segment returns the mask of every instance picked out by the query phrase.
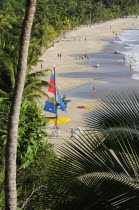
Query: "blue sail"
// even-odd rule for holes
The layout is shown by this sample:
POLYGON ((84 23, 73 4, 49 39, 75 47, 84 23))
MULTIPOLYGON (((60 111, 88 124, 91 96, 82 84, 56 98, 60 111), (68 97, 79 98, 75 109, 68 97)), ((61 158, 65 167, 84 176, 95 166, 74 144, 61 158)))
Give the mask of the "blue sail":
POLYGON ((52 103, 53 102, 46 101, 45 103, 44 110, 52 113, 56 113, 56 104, 52 103))
POLYGON ((60 108, 62 111, 66 111, 66 107, 62 99, 58 90, 57 89, 57 93, 59 104, 60 104, 60 108))

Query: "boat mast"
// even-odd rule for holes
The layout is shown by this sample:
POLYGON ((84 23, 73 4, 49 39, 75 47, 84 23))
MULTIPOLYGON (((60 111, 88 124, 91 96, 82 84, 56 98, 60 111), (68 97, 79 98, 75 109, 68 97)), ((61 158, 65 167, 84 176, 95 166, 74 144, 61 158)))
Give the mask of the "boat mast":
POLYGON ((56 98, 56 85, 55 72, 55 64, 53 67, 54 75, 54 79, 55 89, 55 93, 54 97, 55 95, 54 101, 55 99, 56 110, 56 114, 55 112, 56 116, 55 123, 56 129, 58 129, 57 122, 57 117, 58 119, 57 112, 57 106, 56 101, 57 103, 56 98))

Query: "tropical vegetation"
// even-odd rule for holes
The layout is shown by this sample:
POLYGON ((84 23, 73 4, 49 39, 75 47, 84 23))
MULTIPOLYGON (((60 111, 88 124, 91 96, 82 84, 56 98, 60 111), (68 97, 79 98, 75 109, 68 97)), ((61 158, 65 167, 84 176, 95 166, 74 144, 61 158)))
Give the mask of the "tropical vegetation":
MULTIPOLYGON (((110 1, 98 0, 100 1, 92 0, 69 0, 52 0, 54 1, 46 0, 37 0, 37 9, 33 26, 28 59, 28 69, 26 77, 26 90, 24 90, 24 95, 28 96, 33 98, 35 96, 34 92, 36 92, 36 96, 40 96, 44 93, 41 88, 42 87, 49 84, 45 81, 40 81, 40 74, 46 74, 46 71, 40 71, 34 75, 29 75, 33 66, 36 65, 42 52, 42 47, 44 49, 48 48, 50 44, 55 38, 59 36, 67 30, 71 29, 81 24, 85 24, 97 22, 119 17, 123 17, 129 15, 139 14, 139 0, 130 1, 132 0, 125 1, 121 1, 117 0, 110 1)), ((2 0, 0 3, 0 19, 1 23, 0 28, 0 76, 0 97, 7 99, 12 98, 13 91, 18 59, 19 46, 21 29, 25 10, 25 1, 9 0, 6 1, 2 0)))
POLYGON ((17 208, 17 183, 16 179, 17 173, 17 149, 18 139, 19 123, 19 119, 22 101, 22 99, 25 83, 27 67, 28 56, 29 50, 30 39, 33 22, 36 9, 36 0, 27 0, 26 3, 26 9, 24 17, 22 29, 20 39, 19 52, 17 70, 17 74, 15 78, 15 82, 13 94, 10 111, 8 121, 7 133, 7 137, 5 149, 5 203, 5 209, 9 209, 16 210, 17 208))
MULTIPOLYGON (((26 205, 24 203, 28 198, 33 190, 36 189, 46 182, 45 177, 46 171, 48 171, 50 165, 51 159, 55 157, 55 152, 53 151, 53 147, 48 141, 46 130, 47 123, 47 119, 42 115, 42 108, 37 106, 37 104, 33 103, 28 103, 28 101, 24 100, 21 107, 19 125, 19 132, 17 150, 17 182, 18 190, 19 202, 18 206, 26 205), (44 182, 42 182, 42 176, 44 182)), ((4 208, 4 165, 5 159, 4 157, 6 140, 7 130, 8 117, 10 110, 10 101, 1 100, 0 103, 0 119, 1 117, 0 124, 0 155, 1 153, 0 160, 0 209, 4 208)), ((32 195, 33 199, 37 192, 36 192, 32 195)))
POLYGON ((60 148, 59 152, 63 158, 61 159, 57 158, 53 163, 53 167, 51 170, 52 175, 49 184, 49 189, 50 195, 46 195, 50 198, 50 209, 78 209, 82 210, 103 209, 130 209, 128 210, 138 209, 139 205, 138 197, 139 195, 139 184, 138 180, 139 168, 138 164, 139 162, 139 131, 138 127, 139 117, 138 111, 139 103, 139 96, 138 91, 134 91, 130 92, 128 91, 104 98, 99 106, 97 110, 89 112, 85 119, 86 129, 77 140, 76 138, 66 141, 65 145, 60 148), (57 187, 53 186, 54 180, 57 180, 57 187))
MULTIPOLYGON (((86 129, 79 139, 68 140, 63 148, 58 152, 62 154, 59 158, 53 150, 52 145, 47 143, 47 134, 44 129, 47 125, 47 121, 41 114, 41 108, 39 108, 34 99, 47 94, 41 89, 49 83, 41 78, 46 75, 49 69, 39 69, 35 72, 32 71, 34 66, 37 64, 42 53, 42 49, 46 50, 57 37, 61 36, 67 31, 82 24, 88 24, 120 17, 125 17, 129 15, 139 15, 139 0, 81 0, 37 0, 37 7, 30 40, 25 77, 25 87, 23 91, 23 98, 20 113, 17 152, 17 181, 18 207, 21 209, 83 209, 127 209, 138 209, 139 204, 138 199, 138 152, 138 116, 139 96, 137 92, 130 92, 104 99, 100 105, 103 110, 99 109, 94 112, 90 112, 86 118, 86 129)), ((4 208, 4 178, 5 148, 9 113, 17 77, 20 45, 20 39, 26 5, 24 0, 1 0, 0 3, 0 151, 1 155, 0 160, 0 209, 4 208)))

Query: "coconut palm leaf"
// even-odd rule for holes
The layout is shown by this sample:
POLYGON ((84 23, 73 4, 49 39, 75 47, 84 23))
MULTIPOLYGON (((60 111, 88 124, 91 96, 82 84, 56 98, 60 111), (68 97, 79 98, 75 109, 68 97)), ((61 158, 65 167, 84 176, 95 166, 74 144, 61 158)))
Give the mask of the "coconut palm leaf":
POLYGON ((33 80, 31 84, 30 82, 27 86, 26 85, 24 91, 30 90, 32 88, 38 86, 40 86, 41 82, 41 80, 34 80, 34 82, 33 80))
MULTIPOLYGON (((138 199, 139 193, 139 135, 138 114, 136 109, 138 108, 138 94, 136 91, 128 92, 130 91, 114 95, 103 100, 99 107, 104 108, 104 112, 98 109, 93 112, 91 111, 86 117, 87 126, 85 131, 81 134, 77 140, 74 136, 71 140, 65 140, 65 144, 58 150, 58 152, 62 158, 54 161, 52 170, 55 174, 54 179, 57 179, 58 185, 54 192, 50 192, 51 209, 79 209, 83 210, 102 209, 130 209, 128 210, 138 209, 139 203, 138 199), (117 104, 113 104, 113 100, 117 104), (88 117, 91 113, 91 118, 88 117)), ((54 180, 51 177, 52 181, 49 184, 53 184, 54 180)))
MULTIPOLYGON (((65 184, 64 180, 68 175, 70 180, 68 184, 59 186, 58 195, 60 199, 57 202, 57 197, 55 194, 57 203, 53 204, 55 205, 53 209, 62 209, 64 205, 70 207, 65 209, 115 209, 119 208, 124 209, 125 206, 130 206, 130 210, 136 208, 139 204, 138 198, 139 192, 139 182, 138 178, 139 160, 139 148, 135 147, 134 139, 132 135, 134 133, 130 131, 130 127, 124 129, 120 137, 118 134, 119 141, 115 142, 115 137, 111 141, 111 149, 107 148, 107 143, 108 139, 105 139, 104 134, 98 135, 94 132, 90 135, 90 130, 81 135, 80 139, 76 139, 74 138, 70 141, 66 140, 66 143, 59 151, 62 156, 65 160, 56 162, 57 170, 54 171, 58 173, 60 167, 60 174, 63 170, 66 175, 58 176, 62 179, 65 184), (127 136, 127 139, 129 147, 120 143, 123 141, 122 136, 127 136), (67 175, 65 172, 65 168, 67 168, 67 175), (128 137, 130 132, 130 138, 128 137), (116 148, 120 148, 119 150, 116 148)), ((115 136, 115 131, 116 130, 111 129, 111 133, 115 136)), ((137 140, 139 143, 139 137, 137 131, 137 140)), ((109 135, 109 132, 106 134, 109 135)))
POLYGON ((46 92, 43 91, 38 88, 36 88, 36 92, 34 87, 34 92, 30 93, 26 93, 26 98, 28 98, 31 102, 31 100, 35 100, 35 98, 39 99, 40 98, 43 96, 46 96, 48 99, 49 97, 46 92))
POLYGON ((27 100, 31 102, 36 102, 36 99, 38 99, 42 97, 43 96, 40 92, 36 93, 38 92, 34 93, 36 92, 28 94, 27 94, 25 98, 29 99, 27 100))
POLYGON ((39 78, 37 77, 47 76, 46 72, 47 74, 49 70, 50 72, 50 69, 44 69, 46 70, 36 71, 29 74, 27 79, 30 80, 28 79, 37 78, 35 77, 39 78))
POLYGON ((47 87, 48 86, 48 82, 46 81, 38 80, 34 81, 36 80, 32 81, 32 83, 29 83, 24 89, 24 94, 27 95, 27 94, 35 91, 39 92, 44 95, 46 95, 46 93, 41 89, 43 85, 43 87, 46 86, 47 87))
POLYGON ((7 84, 5 84, 5 83, 0 77, 0 85, 1 89, 5 89, 3 90, 7 89, 7 84))
MULTIPOLYGON (((0 95, 3 98, 3 95, 1 95, 4 92, 8 94, 10 96, 8 97, 11 101, 12 97, 12 94, 14 89, 16 73, 18 58, 18 53, 17 55, 18 50, 13 43, 13 39, 12 38, 9 34, 5 34, 3 33, 0 37, 4 39, 2 40, 4 41, 0 40, 0 47, 1 45, 0 52, 0 79, 1 77, 0 84, 0 90, 1 90, 0 95)), ((31 96, 34 97, 36 96, 37 98, 42 96, 43 95, 47 96, 47 94, 41 88, 46 87, 50 84, 45 80, 44 81, 43 77, 46 77, 49 70, 49 69, 42 70, 34 72, 32 72, 32 66, 36 65, 41 52, 40 49, 36 43, 34 45, 33 40, 30 46, 30 48, 28 60, 28 65, 26 75, 25 88, 24 92, 24 96, 26 99, 28 95, 29 96, 29 100, 31 100, 31 96), (37 90, 37 93, 33 92, 37 90)))
POLYGON ((36 39, 31 41, 33 42, 31 43, 30 44, 29 54, 28 59, 28 70, 29 72, 33 65, 34 67, 38 62, 39 57, 41 54, 40 48, 38 44, 37 45, 37 40, 36 39))
POLYGON ((0 89, 0 94, 2 99, 9 99, 10 98, 10 94, 8 94, 0 89))
POLYGON ((85 122, 88 128, 89 127, 90 127, 94 129, 99 129, 103 127, 105 124, 105 127, 111 125, 111 127, 115 127, 115 125, 119 126, 119 122, 122 118, 122 121, 127 123, 131 128, 133 123, 135 123, 137 126, 139 123, 139 115, 138 111, 139 107, 139 93, 135 90, 130 91, 128 90, 123 92, 113 94, 101 99, 101 104, 100 102, 96 109, 97 110, 93 111, 91 110, 85 117, 85 122))
POLYGON ((15 83, 15 77, 16 71, 13 64, 12 60, 9 59, 5 60, 4 58, 2 65, 3 63, 4 71, 7 71, 4 73, 7 73, 7 80, 11 83, 9 85, 12 87, 9 89, 13 89, 11 90, 13 91, 15 83))

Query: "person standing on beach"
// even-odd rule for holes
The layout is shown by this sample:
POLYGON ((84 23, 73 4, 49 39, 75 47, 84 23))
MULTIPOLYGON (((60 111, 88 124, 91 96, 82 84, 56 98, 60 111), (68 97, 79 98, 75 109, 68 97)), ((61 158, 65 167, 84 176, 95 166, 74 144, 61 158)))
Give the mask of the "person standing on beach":
POLYGON ((94 86, 93 89, 94 95, 96 95, 96 86, 94 86))
POLYGON ((130 71, 132 71, 132 65, 130 63, 130 71))

